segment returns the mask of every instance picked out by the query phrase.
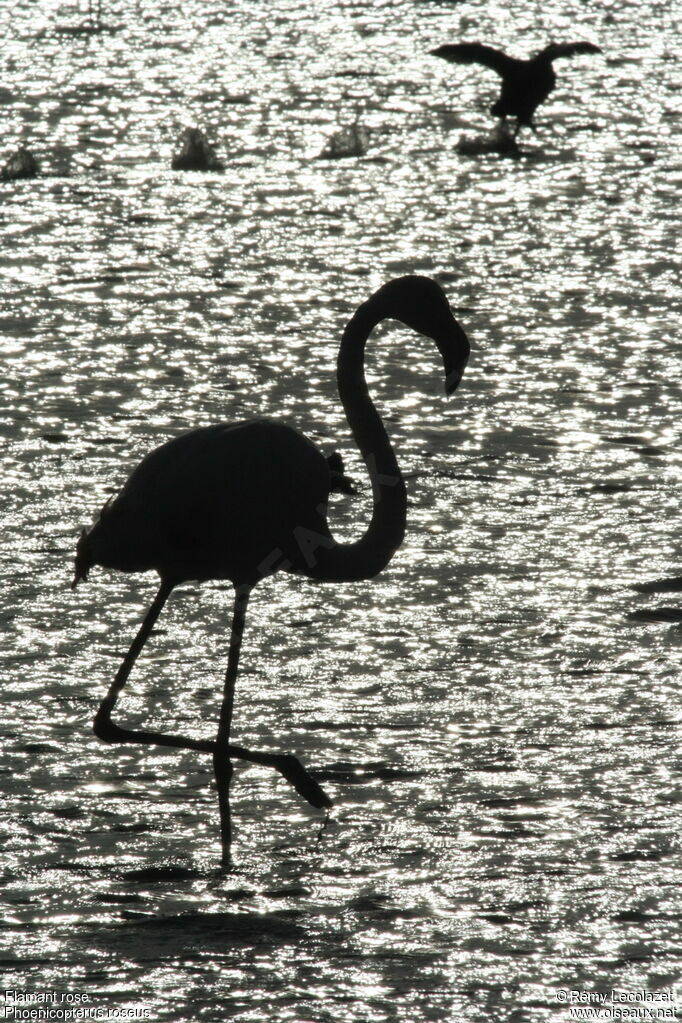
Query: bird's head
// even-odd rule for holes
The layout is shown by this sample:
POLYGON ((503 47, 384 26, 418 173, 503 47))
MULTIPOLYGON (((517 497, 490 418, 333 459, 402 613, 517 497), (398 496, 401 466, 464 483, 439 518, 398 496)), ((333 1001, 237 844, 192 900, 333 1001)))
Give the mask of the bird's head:
POLYGON ((379 289, 369 301, 375 322, 388 318, 398 320, 416 332, 432 338, 438 348, 443 360, 445 375, 445 389, 448 394, 453 392, 459 384, 468 360, 470 349, 468 338, 454 316, 442 288, 432 279, 417 275, 408 275, 391 281, 379 289))

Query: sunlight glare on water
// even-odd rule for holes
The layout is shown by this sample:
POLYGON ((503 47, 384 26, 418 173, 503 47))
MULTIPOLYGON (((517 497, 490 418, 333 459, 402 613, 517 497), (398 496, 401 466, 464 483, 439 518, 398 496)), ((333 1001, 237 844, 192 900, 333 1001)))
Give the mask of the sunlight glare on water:
MULTIPOLYGON (((679 979, 679 602, 677 592, 640 594, 632 586, 679 573, 680 288, 675 253, 680 232, 680 11, 670 4, 538 2, 503 5, 410 0, 244 3, 102 0, 102 31, 87 32, 87 4, 19 0, 0 12, 6 54, 0 90, 7 150, 26 145, 42 168, 35 180, 2 182, 1 419, 5 448, 3 521, 4 669, 3 987, 88 992, 98 1007, 146 1006, 157 1020, 224 1018, 367 1023, 568 1019, 557 990, 668 989, 679 979), (238 764, 233 786, 236 870, 221 874, 211 760, 194 751, 104 746, 91 734, 91 719, 153 593, 153 579, 94 569, 88 584, 69 591, 76 536, 150 448, 192 427, 265 415, 298 426, 328 454, 338 449, 359 494, 332 496, 330 516, 338 539, 358 537, 371 516, 371 489, 338 400, 333 372, 341 331, 357 305, 391 277, 416 272, 438 279, 473 344, 470 362, 458 392, 446 398, 433 345, 393 322, 378 328, 367 349, 367 377, 408 480, 406 543, 373 582, 320 586, 281 573, 259 585, 251 602, 235 711, 235 742, 297 753, 335 801, 328 824, 266 768, 238 764), (597 42, 605 52, 557 62, 557 89, 537 113, 538 133, 521 130, 519 159, 457 153, 459 139, 486 138, 497 84, 493 72, 432 59, 430 49, 474 38, 526 57, 552 40, 597 42), (203 128, 226 169, 220 174, 171 171, 184 127, 203 128), (357 123, 367 135, 366 155, 320 159, 332 135, 357 123)), ((228 640, 230 588, 213 582, 177 589, 120 701, 122 722, 205 739, 215 733, 228 640)))

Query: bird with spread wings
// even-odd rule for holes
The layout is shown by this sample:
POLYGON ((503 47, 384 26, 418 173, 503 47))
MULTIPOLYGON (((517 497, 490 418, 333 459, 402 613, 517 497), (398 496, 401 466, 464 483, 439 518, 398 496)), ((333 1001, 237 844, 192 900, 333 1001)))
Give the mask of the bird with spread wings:
POLYGON ((502 79, 500 97, 490 109, 491 114, 505 121, 508 116, 516 118, 515 137, 522 125, 535 129, 533 117, 537 108, 549 95, 556 85, 556 77, 552 65, 553 61, 559 58, 591 53, 602 53, 601 49, 588 41, 563 44, 550 44, 532 58, 525 60, 511 57, 492 47, 477 43, 445 44, 429 52, 452 63, 465 64, 475 63, 494 70, 502 79))

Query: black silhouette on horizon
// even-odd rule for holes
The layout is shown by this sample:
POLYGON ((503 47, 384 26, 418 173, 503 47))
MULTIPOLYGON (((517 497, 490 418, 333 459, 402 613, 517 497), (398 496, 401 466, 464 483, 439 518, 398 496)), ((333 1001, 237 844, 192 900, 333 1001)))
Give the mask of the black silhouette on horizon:
POLYGON ((127 572, 155 570, 160 578, 159 590, 95 717, 94 734, 108 743, 141 743, 212 753, 220 813, 223 866, 230 865, 231 825, 229 787, 232 774, 231 757, 274 767, 316 808, 329 808, 331 801, 298 760, 289 754, 260 753, 230 743, 231 720, 242 636, 250 592, 259 581, 282 569, 321 582, 346 582, 370 579, 383 570, 403 541, 406 520, 406 486, 381 419, 369 396, 364 373, 364 346, 376 324, 392 318, 433 339, 442 356, 448 394, 457 388, 469 357, 469 341, 454 317, 441 287, 427 277, 409 276, 390 281, 359 306, 344 330, 338 357, 337 384, 345 414, 370 476, 373 494, 372 520, 361 539, 351 543, 336 542, 326 521, 329 492, 349 487, 338 455, 327 460, 315 445, 292 427, 272 421, 257 420, 195 429, 156 448, 137 466, 116 498, 109 501, 90 530, 84 530, 77 545, 74 588, 94 564, 127 572), (181 582, 230 579, 235 591, 230 647, 218 732, 215 742, 120 727, 110 718, 118 697, 172 590, 181 582))
POLYGON ((578 55, 603 52, 598 46, 588 42, 579 42, 564 44, 550 44, 532 58, 526 60, 510 57, 501 51, 480 43, 445 44, 429 52, 451 63, 466 64, 479 64, 496 72, 502 79, 500 96, 490 109, 491 114, 505 121, 508 116, 516 118, 515 138, 522 125, 536 130, 533 120, 536 109, 549 95, 556 85, 556 77, 552 64, 555 59, 578 55))

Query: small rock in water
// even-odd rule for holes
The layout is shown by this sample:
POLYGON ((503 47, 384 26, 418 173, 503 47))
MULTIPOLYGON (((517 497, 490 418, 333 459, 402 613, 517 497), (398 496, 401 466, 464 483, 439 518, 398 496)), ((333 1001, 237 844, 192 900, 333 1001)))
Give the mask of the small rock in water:
POLYGON ((38 173, 38 166, 37 162, 29 150, 21 146, 16 152, 11 155, 0 171, 0 178, 4 181, 9 181, 35 177, 38 173))
POLYGON ((367 130, 357 122, 346 128, 341 129, 331 136, 325 148, 320 154, 320 158, 333 159, 362 156, 366 153, 369 141, 369 134, 367 130))
POLYGON ((460 138, 456 148, 458 153, 465 155, 481 155, 489 153, 495 153, 503 155, 520 155, 520 150, 515 138, 510 132, 506 124, 500 123, 491 135, 477 137, 472 139, 460 138))
POLYGON ((172 158, 171 167, 175 170, 220 171, 224 170, 224 165, 218 158, 214 148, 200 129, 194 128, 186 128, 182 134, 180 151, 172 158))

